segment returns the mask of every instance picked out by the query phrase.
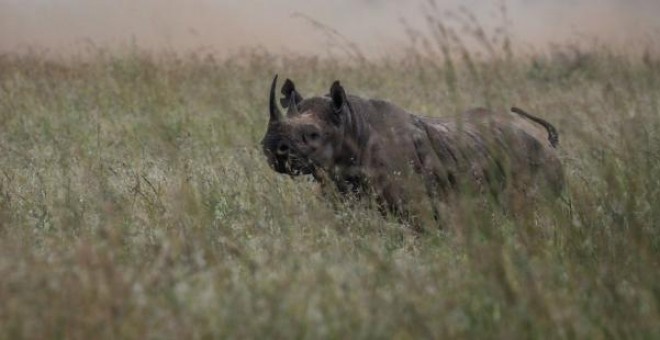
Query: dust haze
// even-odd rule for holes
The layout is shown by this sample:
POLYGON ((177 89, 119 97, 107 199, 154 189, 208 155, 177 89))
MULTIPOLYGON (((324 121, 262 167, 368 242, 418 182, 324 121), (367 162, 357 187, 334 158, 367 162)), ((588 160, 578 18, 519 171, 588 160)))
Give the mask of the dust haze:
MULTIPOLYGON (((225 55, 247 48, 262 48, 272 52, 308 55, 325 55, 333 52, 335 41, 310 21, 315 21, 332 28, 346 40, 354 43, 368 56, 386 55, 408 43, 403 23, 424 31, 424 15, 433 9, 432 1, 362 0, 358 1, 285 0, 281 1, 250 0, 0 0, 0 54, 34 49, 65 56, 89 48, 115 49, 133 45, 146 49, 185 52, 201 52, 225 55)), ((660 33, 660 0, 511 0, 507 1, 451 0, 436 0, 437 13, 459 12, 465 10, 472 13, 487 30, 506 26, 517 48, 538 49, 551 45, 579 41, 596 41, 607 45, 627 47, 647 42, 660 33)))

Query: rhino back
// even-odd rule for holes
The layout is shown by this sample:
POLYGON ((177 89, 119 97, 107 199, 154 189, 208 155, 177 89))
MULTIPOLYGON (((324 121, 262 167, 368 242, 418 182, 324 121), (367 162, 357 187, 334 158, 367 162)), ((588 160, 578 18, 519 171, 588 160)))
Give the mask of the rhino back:
POLYGON ((420 117, 420 122, 424 125, 435 152, 446 168, 452 169, 461 174, 489 181, 495 180, 502 181, 504 185, 511 179, 516 183, 526 185, 526 179, 539 178, 556 193, 560 192, 564 184, 562 168, 556 150, 547 139, 547 133, 533 124, 515 116, 495 113, 484 109, 474 109, 455 117, 437 118, 420 117))

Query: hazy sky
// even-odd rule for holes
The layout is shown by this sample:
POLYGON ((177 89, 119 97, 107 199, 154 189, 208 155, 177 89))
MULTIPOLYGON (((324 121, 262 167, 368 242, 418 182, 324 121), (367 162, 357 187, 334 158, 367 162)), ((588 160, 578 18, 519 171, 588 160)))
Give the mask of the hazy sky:
MULTIPOLYGON (((405 41, 402 19, 414 26, 423 27, 423 17, 430 9, 429 0, 281 0, 0 0, 0 52, 19 50, 34 46, 64 53, 83 48, 91 42, 96 46, 111 47, 123 46, 132 41, 144 48, 168 48, 182 51, 201 50, 222 54, 247 46, 261 46, 277 52, 293 51, 299 53, 323 54, 327 52, 328 38, 296 12, 332 27, 371 55, 383 54, 405 41)), ((660 33, 660 0, 436 0, 439 11, 457 11, 463 6, 476 15, 485 26, 491 28, 503 22, 498 8, 503 2, 507 7, 508 25, 519 46, 539 46, 576 39, 576 36, 590 36, 609 44, 647 40, 660 33)))

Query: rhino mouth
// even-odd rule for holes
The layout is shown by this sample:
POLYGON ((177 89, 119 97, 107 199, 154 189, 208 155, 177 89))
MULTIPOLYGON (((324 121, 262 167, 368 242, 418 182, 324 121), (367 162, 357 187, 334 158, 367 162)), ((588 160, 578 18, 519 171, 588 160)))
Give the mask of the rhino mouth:
POLYGON ((314 173, 315 169, 314 164, 310 160, 294 157, 288 157, 286 158, 277 158, 273 160, 269 163, 272 169, 279 173, 287 174, 293 177, 303 175, 308 175, 314 173))

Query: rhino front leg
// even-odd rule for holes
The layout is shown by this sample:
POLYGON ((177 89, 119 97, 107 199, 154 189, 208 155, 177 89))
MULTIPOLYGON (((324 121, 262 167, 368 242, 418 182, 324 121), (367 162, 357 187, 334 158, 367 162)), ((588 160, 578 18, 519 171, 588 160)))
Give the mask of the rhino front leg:
POLYGON ((439 217, 438 211, 432 202, 425 199, 426 195, 423 183, 419 179, 418 174, 417 177, 411 177, 401 181, 401 177, 391 176, 387 176, 388 178, 379 179, 376 198, 379 210, 383 216, 393 216, 401 223, 409 227, 414 231, 418 233, 422 233, 428 231, 431 226, 438 226, 439 217))

